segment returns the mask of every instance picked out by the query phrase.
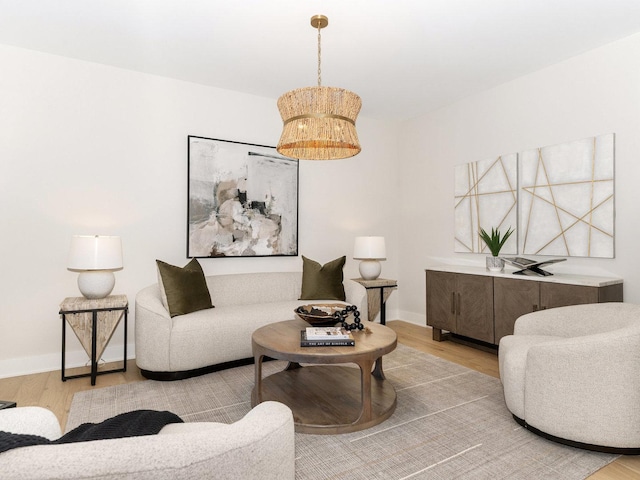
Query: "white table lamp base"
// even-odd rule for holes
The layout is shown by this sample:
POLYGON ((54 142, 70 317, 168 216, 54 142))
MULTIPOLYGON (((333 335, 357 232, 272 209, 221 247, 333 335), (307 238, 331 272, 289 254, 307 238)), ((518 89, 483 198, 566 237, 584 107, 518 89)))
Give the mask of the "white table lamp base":
POLYGON ((378 278, 381 272, 381 263, 377 260, 362 260, 359 265, 359 271, 362 278, 366 280, 373 280, 378 278))
POLYGON ((112 271, 99 270, 97 271, 85 271, 80 273, 78 277, 78 285, 79 289, 85 298, 92 299, 98 299, 107 297, 113 290, 115 283, 115 277, 112 271))

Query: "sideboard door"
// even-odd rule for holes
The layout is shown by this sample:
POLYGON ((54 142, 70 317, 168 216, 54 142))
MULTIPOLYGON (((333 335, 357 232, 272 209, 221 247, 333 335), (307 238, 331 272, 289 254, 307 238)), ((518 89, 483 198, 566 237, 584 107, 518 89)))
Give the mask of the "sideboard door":
POLYGON ((540 309, 540 294, 538 282, 504 278, 494 278, 495 334, 495 343, 498 344, 501 338, 504 336, 513 334, 514 325, 517 318, 523 315, 540 309))
POLYGON ((427 271, 426 276, 426 297, 427 325, 431 326, 435 329, 444 330, 452 332, 456 331, 455 307, 456 274, 444 272, 427 271))
POLYGON ((494 344, 494 326, 493 317, 494 313, 493 290, 493 279, 489 277, 473 275, 458 275, 457 278, 458 293, 457 298, 457 306, 456 333, 468 337, 494 344))
POLYGON ((545 283, 540 283, 540 302, 542 308, 550 308, 580 304, 595 303, 599 303, 598 287, 576 285, 545 283))

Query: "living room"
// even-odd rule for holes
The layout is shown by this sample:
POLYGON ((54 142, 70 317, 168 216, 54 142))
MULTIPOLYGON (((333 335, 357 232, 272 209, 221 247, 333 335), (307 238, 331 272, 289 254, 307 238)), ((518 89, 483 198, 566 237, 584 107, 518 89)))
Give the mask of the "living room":
MULTIPOLYGON (((124 268, 116 274, 115 292, 127 295, 131 306, 139 290, 157 281, 156 258, 175 265, 185 265, 187 210, 187 135, 274 146, 283 127, 274 98, 152 74, 83 59, 47 53, 27 43, 17 46, 0 35, 2 111, 0 148, 4 236, 0 239, 6 272, 0 279, 4 299, 0 311, 0 378, 57 370, 60 365, 60 320, 57 307, 65 297, 77 295, 76 275, 65 268, 70 240, 76 234, 120 235, 123 243, 124 268)), ((381 276, 398 280, 399 287, 387 302, 387 317, 425 325, 425 268, 443 263, 484 264, 484 255, 453 253, 453 182, 455 165, 610 133, 615 133, 615 258, 602 259, 572 257, 552 271, 623 277, 625 302, 640 303, 640 275, 636 267, 636 240, 640 234, 635 180, 640 178, 640 108, 640 33, 638 21, 623 34, 586 48, 577 45, 573 54, 495 84, 477 85, 451 102, 404 118, 363 112, 356 123, 363 152, 353 158, 328 162, 299 162, 299 253, 323 263, 346 254, 345 279, 358 277, 358 262, 352 258, 354 237, 365 235, 385 236, 388 256, 381 276)), ((200 261, 206 274, 302 270, 301 256, 269 258, 214 258, 200 261)), ((331 33, 339 24, 357 21, 353 16, 341 18, 338 8, 335 21, 323 34, 323 51, 325 83, 347 87, 349 78, 359 73, 356 66, 348 73, 331 69, 330 58, 340 53, 331 33)), ((315 81, 315 34, 308 26, 306 12, 298 31, 310 47, 308 54, 295 68, 307 72, 307 85, 315 81)), ((121 337, 116 335, 105 353, 105 361, 121 358, 121 337)), ((84 365, 87 356, 78 344, 68 351, 70 365, 84 365)), ((371 84, 384 64, 362 67, 371 84)), ((438 49, 440 45, 410 45, 407 56, 420 55, 421 49, 438 49)), ((305 85, 282 81, 281 92, 305 85)), ((375 101, 393 103, 394 91, 375 101)), ((135 345, 130 334, 129 357, 135 357, 135 345)), ((274 75, 264 82, 281 81, 274 75)), ((268 37, 268 24, 261 27, 268 37)), ((129 329, 135 329, 134 314, 129 329)))

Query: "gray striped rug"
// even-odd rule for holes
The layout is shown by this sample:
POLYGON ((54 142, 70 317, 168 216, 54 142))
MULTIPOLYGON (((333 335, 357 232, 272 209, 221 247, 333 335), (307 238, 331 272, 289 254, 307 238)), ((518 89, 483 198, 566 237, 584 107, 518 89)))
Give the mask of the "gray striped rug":
MULTIPOLYGON (((314 435, 296 434, 296 477, 300 479, 492 479, 583 479, 614 460, 616 456, 585 451, 547 441, 518 426, 505 407, 500 380, 399 344, 395 351, 383 358, 386 378, 395 385, 398 397, 397 409, 390 419, 368 430, 342 435, 314 435)), ((171 410, 187 421, 235 422, 250 410, 250 394, 253 384, 253 366, 249 365, 182 381, 170 382, 147 381, 80 392, 74 396, 67 424, 67 431, 84 422, 98 422, 116 414, 137 409, 171 410)), ((283 368, 285 362, 265 362, 264 376, 283 368)))

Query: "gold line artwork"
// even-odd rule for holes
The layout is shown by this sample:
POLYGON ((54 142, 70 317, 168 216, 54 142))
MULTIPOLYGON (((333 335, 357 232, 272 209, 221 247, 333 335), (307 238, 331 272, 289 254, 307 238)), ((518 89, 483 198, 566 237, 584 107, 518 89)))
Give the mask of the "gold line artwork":
MULTIPOLYGON (((488 229, 495 228, 506 229, 510 227, 517 229, 517 154, 511 154, 498 157, 494 159, 476 162, 472 162, 456 167, 456 189, 454 197, 454 207, 456 219, 455 246, 455 251, 478 253, 486 251, 486 246, 481 240, 479 234, 480 228, 488 229)), ((515 239, 511 245, 505 246, 504 253, 516 253, 517 243, 515 239)))
POLYGON ((480 228, 516 229, 516 233, 505 246, 501 254, 569 256, 614 258, 614 233, 615 211, 614 173, 615 135, 612 133, 561 144, 537 148, 517 154, 502 155, 496 158, 459 165, 455 167, 454 211, 455 215, 455 252, 482 253, 487 250, 479 235, 480 228))
MULTIPOLYGON (((592 224, 593 214, 594 190, 595 170, 596 143, 596 139, 594 137, 593 142, 593 149, 591 161, 591 179, 592 181, 590 195, 589 223, 590 225, 592 224)), ((592 232, 589 228, 589 235, 588 239, 589 249, 589 253, 591 250, 591 244, 592 232)))
POLYGON ((614 151, 614 134, 609 134, 573 142, 523 152, 521 160, 521 213, 520 226, 522 254, 575 256, 611 258, 614 254, 614 179, 613 171, 614 151))

